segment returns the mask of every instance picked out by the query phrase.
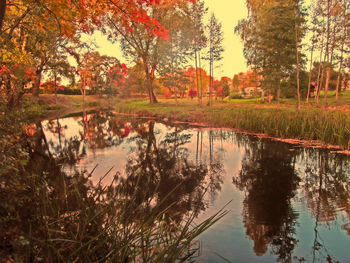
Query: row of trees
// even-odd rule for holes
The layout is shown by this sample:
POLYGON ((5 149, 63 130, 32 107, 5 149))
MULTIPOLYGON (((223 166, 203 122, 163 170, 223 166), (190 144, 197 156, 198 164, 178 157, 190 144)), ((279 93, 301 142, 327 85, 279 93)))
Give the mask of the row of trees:
POLYGON ((99 89, 104 86, 111 89, 122 87, 127 77, 127 71, 126 66, 114 57, 102 56, 94 50, 94 46, 83 41, 85 34, 91 34, 96 30, 102 31, 111 42, 118 41, 127 59, 144 72, 137 77, 133 78, 134 82, 145 87, 151 103, 157 102, 154 90, 154 80, 156 76, 160 76, 165 84, 176 93, 178 89, 177 84, 182 78, 182 70, 188 66, 188 62, 194 57, 196 68, 196 85, 198 95, 203 87, 199 80, 200 71, 197 65, 201 66, 201 51, 205 49, 203 58, 209 60, 211 77, 214 71, 214 61, 220 60, 223 49, 221 45, 222 37, 221 25, 212 14, 209 25, 204 25, 203 17, 207 10, 202 1, 180 0, 157 0, 127 1, 103 0, 98 2, 91 0, 68 1, 46 0, 14 1, 1 1, 0 16, 0 87, 9 109, 19 106, 26 87, 31 84, 33 95, 38 96, 40 86, 44 79, 48 80, 47 87, 51 87, 55 92, 59 89, 61 80, 65 79, 70 80, 72 86, 78 86, 84 96, 87 86, 99 89))
POLYGON ((274 94, 278 104, 280 96, 281 86, 285 82, 295 79, 295 88, 298 99, 298 109, 300 109, 300 75, 307 65, 305 52, 310 51, 310 65, 307 98, 307 102, 309 102, 311 83, 315 81, 316 91, 314 95, 318 104, 320 91, 324 89, 324 106, 327 102, 327 93, 330 83, 332 69, 338 68, 338 78, 336 89, 338 94, 341 78, 345 78, 350 63, 349 54, 350 49, 349 36, 349 2, 345 0, 314 0, 309 10, 309 17, 303 0, 263 0, 259 1, 247 0, 247 5, 249 12, 248 18, 241 20, 235 28, 235 33, 239 34, 244 44, 244 53, 247 63, 256 74, 260 75, 260 85, 265 92, 274 94), (313 67, 318 67, 317 76, 312 75, 313 67), (304 45, 305 39, 312 34, 308 45, 304 45), (314 62, 315 54, 319 55, 319 63, 314 62), (307 18, 311 18, 308 24, 307 18))
MULTIPOLYGON (((132 1, 124 1, 104 0, 100 1, 84 0, 72 1, 64 0, 60 1, 54 0, 16 0, 12 1, 1 1, 0 12, 0 83, 1 91, 9 109, 19 106, 25 87, 31 83, 33 87, 33 95, 38 95, 43 73, 47 74, 55 83, 62 77, 69 77, 74 80, 77 75, 81 86, 83 90, 88 80, 92 78, 91 74, 87 74, 91 52, 87 52, 88 46, 81 41, 81 35, 91 33, 102 24, 101 18, 107 15, 119 22, 121 27, 127 27, 129 23, 140 24, 152 34, 158 34, 163 27, 156 21, 147 15, 145 9, 158 3, 152 0, 132 1), (72 54, 76 61, 76 65, 72 66, 68 59, 72 54), (81 53, 77 51, 86 51, 81 53)), ((117 60, 113 60, 113 67, 120 64, 117 60)))
MULTIPOLYGON (((154 6, 149 11, 152 16, 169 31, 166 38, 161 38, 158 36, 151 35, 141 27, 136 25, 121 30, 119 25, 107 17, 106 23, 107 27, 101 28, 112 41, 120 40, 122 50, 126 58, 130 61, 143 65, 148 95, 151 103, 158 102, 154 93, 154 82, 156 75, 160 76, 161 82, 171 90, 175 95, 175 99, 177 100, 179 90, 186 80, 183 71, 188 65, 190 61, 194 58, 196 77, 196 88, 200 103, 203 95, 203 84, 201 75, 201 59, 209 60, 210 68, 209 76, 213 76, 214 62, 221 59, 223 35, 220 24, 212 13, 208 26, 203 24, 203 18, 207 10, 202 1, 195 1, 190 4, 179 2, 174 5, 165 4, 154 6)), ((211 84, 209 89, 213 90, 213 84, 211 84)))

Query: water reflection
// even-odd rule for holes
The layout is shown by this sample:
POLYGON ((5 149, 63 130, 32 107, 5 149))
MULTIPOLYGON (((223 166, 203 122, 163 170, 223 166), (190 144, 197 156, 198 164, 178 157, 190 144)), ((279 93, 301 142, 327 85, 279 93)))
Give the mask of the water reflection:
POLYGON ((334 256, 329 250, 319 229, 322 224, 326 224, 329 228, 331 223, 337 221, 338 215, 344 215, 347 219, 341 227, 349 236, 350 212, 350 192, 349 190, 350 180, 349 176, 350 172, 349 159, 344 155, 335 155, 323 150, 304 149, 304 153, 301 157, 305 164, 305 175, 303 184, 303 188, 307 204, 314 218, 314 238, 312 250, 313 262, 318 258, 323 258, 329 262, 334 262, 334 256))
MULTIPOLYGON (((303 148, 224 130, 190 128, 185 126, 162 124, 151 120, 126 118, 107 112, 100 112, 93 114, 83 114, 66 118, 40 122, 36 124, 37 132, 30 141, 31 161, 28 165, 28 170, 44 175, 48 169, 53 171, 49 181, 50 197, 56 201, 61 213, 67 213, 75 210, 79 203, 74 200, 78 197, 66 195, 67 188, 77 188, 86 199, 103 174, 114 165, 115 169, 105 180, 107 184, 112 183, 119 188, 108 188, 110 198, 114 196, 120 200, 134 200, 128 204, 126 217, 143 220, 152 215, 165 211, 164 220, 170 225, 175 226, 191 213, 202 213, 212 206, 218 209, 217 200, 226 194, 228 199, 232 199, 238 188, 243 194, 241 202, 242 208, 232 206, 232 218, 238 217, 242 224, 243 234, 233 246, 243 248, 247 238, 253 242, 252 247, 247 248, 241 258, 242 262, 252 262, 267 257, 269 262, 304 262, 329 262, 350 260, 341 244, 349 244, 350 224, 350 167, 349 156, 330 153, 326 150, 303 148), (91 178, 85 170, 91 171, 102 159, 102 173, 96 170, 91 178), (237 167, 231 164, 235 162, 240 163, 237 167), (113 176, 117 169, 117 177, 113 176)), ((226 224, 218 225, 229 235, 237 235, 239 224, 226 224)), ((220 236, 213 235, 212 245, 223 246, 220 236)), ((236 258, 237 254, 224 252, 227 259, 236 258)))
MULTIPOLYGON (((206 208, 204 193, 208 188, 213 192, 217 191, 220 187, 220 179, 222 175, 219 172, 220 163, 197 164, 189 158, 190 152, 185 146, 190 140, 192 135, 187 132, 182 132, 180 128, 176 127, 173 132, 169 132, 161 139, 158 142, 155 135, 155 121, 149 121, 135 126, 133 126, 138 135, 130 139, 135 142, 137 146, 129 156, 125 169, 125 177, 120 178, 119 183, 123 186, 121 194, 128 194, 136 190, 136 199, 139 203, 145 199, 153 198, 151 204, 161 210, 171 206, 167 212, 168 218, 175 223, 179 223, 184 215, 190 212, 198 213, 206 208), (209 177, 209 181, 205 180, 209 177), (166 199, 166 203, 162 201, 166 199)), ((145 207, 144 216, 147 216, 151 207, 145 207)))
MULTIPOLYGON (((202 158, 202 153, 197 152, 197 160, 193 159, 189 150, 186 146, 192 139, 193 134, 182 127, 161 127, 164 134, 160 134, 155 128, 155 122, 142 119, 126 119, 108 112, 99 112, 94 114, 83 114, 81 118, 76 119, 72 122, 57 119, 46 122, 41 130, 46 132, 50 139, 46 138, 45 132, 40 133, 41 142, 36 147, 45 145, 46 152, 64 166, 68 165, 74 167, 89 152, 95 154, 97 150, 102 149, 114 148, 123 145, 130 149, 124 153, 128 156, 124 162, 116 161, 115 165, 121 176, 114 182, 119 185, 118 194, 121 199, 125 199, 127 196, 134 195, 136 201, 129 210, 145 217, 152 213, 156 213, 171 207, 167 211, 167 220, 177 224, 190 212, 198 214, 200 211, 204 211, 208 204, 203 197, 207 191, 213 197, 221 189, 223 170, 222 164, 217 156, 213 156, 212 149, 210 151, 210 159, 202 158), (66 128, 70 125, 76 125, 74 133, 70 133, 66 128), (147 199, 147 206, 143 205, 147 199), (141 206, 144 211, 139 211, 141 206), (157 211, 153 211, 156 206, 157 211)), ((109 183, 116 178, 112 176, 106 181, 109 183)))
POLYGON ((336 219, 338 210, 340 209, 344 211, 350 220, 350 180, 349 176, 350 172, 350 166, 348 157, 344 155, 335 155, 323 150, 314 150, 310 149, 305 151, 304 157, 305 169, 304 190, 308 205, 315 218, 320 222, 330 222, 336 219))
MULTIPOLYGON (((48 254, 60 261, 79 259, 85 262, 105 261, 111 253, 111 249, 117 250, 124 262, 128 262, 141 253, 132 256, 132 246, 137 247, 141 241, 134 231, 145 231, 145 238, 151 238, 151 243, 158 249, 166 243, 165 249, 173 250, 177 245, 189 247, 189 239, 180 228, 207 208, 207 204, 203 196, 208 189, 213 194, 220 189, 222 166, 214 157, 208 163, 202 158, 198 163, 190 157, 190 150, 184 146, 192 139, 192 134, 181 127, 167 127, 168 131, 162 137, 155 133, 155 121, 137 120, 126 121, 110 113, 98 113, 74 119, 57 119, 37 123, 37 132, 27 140, 27 149, 30 155, 23 176, 27 181, 23 182, 24 187, 23 192, 17 192, 21 197, 20 202, 16 205, 17 215, 16 222, 11 221, 11 227, 6 229, 1 237, 8 241, 0 243, 0 248, 9 247, 5 254, 7 259, 13 252, 24 261, 36 261, 39 256, 48 260, 48 254), (129 145, 129 155, 124 167, 118 166, 119 172, 107 183, 97 184, 91 180, 91 174, 77 169, 67 170, 66 166, 74 167, 91 152, 95 153, 99 149, 105 149, 122 146, 129 145), (80 252, 84 244, 89 244, 89 252, 82 259, 80 252), (21 235, 21 239, 9 230, 15 226, 15 232, 21 235), (61 243, 63 247, 51 245, 51 242, 61 243), (182 244, 176 244, 176 237, 180 237, 182 244), (166 233, 163 237, 159 230, 166 233), (160 234, 157 240, 153 236, 160 234), (130 235, 136 239, 130 241, 130 235), (53 240, 45 242, 41 240, 53 240)), ((155 251, 150 245, 147 257, 154 257, 155 251)), ((171 262, 183 255, 178 254, 171 262)), ((161 251, 165 255, 172 255, 161 251)))
POLYGON ((295 232, 295 227, 298 215, 293 209, 291 205, 291 200, 295 195, 296 188, 300 180, 295 171, 295 151, 290 151, 288 146, 275 142, 269 142, 264 140, 254 139, 247 140, 246 135, 236 136, 240 143, 246 144, 246 151, 242 161, 242 167, 237 176, 233 177, 233 182, 240 190, 245 191, 246 195, 243 204, 243 220, 247 235, 254 241, 254 252, 259 256, 264 255, 271 244, 273 253, 277 255, 280 262, 290 262, 292 253, 297 243, 295 232))

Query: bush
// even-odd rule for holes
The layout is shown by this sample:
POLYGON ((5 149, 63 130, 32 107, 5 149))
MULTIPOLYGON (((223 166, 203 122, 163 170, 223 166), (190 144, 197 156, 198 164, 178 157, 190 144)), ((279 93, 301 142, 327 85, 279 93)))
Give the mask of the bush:
POLYGON ((197 96, 197 91, 196 91, 192 89, 190 89, 188 93, 188 96, 192 99, 197 96))
POLYGON ((241 93, 237 91, 234 91, 230 93, 229 98, 230 99, 242 99, 243 98, 241 93))

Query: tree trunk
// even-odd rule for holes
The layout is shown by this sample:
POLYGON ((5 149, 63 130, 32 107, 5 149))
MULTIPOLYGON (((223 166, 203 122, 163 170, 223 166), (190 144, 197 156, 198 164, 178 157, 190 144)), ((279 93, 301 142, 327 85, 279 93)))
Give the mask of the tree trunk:
POLYGON ((3 23, 5 14, 6 6, 6 0, 0 0, 0 32, 2 29, 3 23))
POLYGON ((261 103, 264 103, 265 101, 265 93, 264 89, 262 89, 261 94, 261 103))
POLYGON ((154 94, 153 89, 153 79, 154 79, 152 75, 153 75, 153 72, 151 73, 150 74, 148 66, 145 61, 144 62, 145 67, 144 68, 146 76, 146 84, 149 97, 150 104, 153 104, 158 102, 154 94))
POLYGON ((176 106, 178 106, 178 101, 177 96, 178 98, 177 91, 177 87, 174 87, 175 94, 175 98, 176 106))
POLYGON ((195 50, 195 62, 196 78, 196 86, 197 90, 198 102, 200 104, 199 89, 199 83, 198 74, 197 59, 197 50, 195 50))
POLYGON ((24 84, 20 85, 20 88, 16 87, 13 87, 10 81, 9 81, 5 84, 6 102, 7 109, 11 111, 12 110, 19 108, 20 104, 25 92, 24 91, 24 84))
MULTIPOLYGON (((301 102, 300 87, 300 78, 299 74, 300 76, 299 67, 299 57, 297 53, 297 95, 298 99, 297 108, 299 113, 301 106, 301 102)), ((298 51, 297 52, 298 54, 298 51)))
POLYGON ((281 81, 282 80, 278 79, 278 83, 276 97, 277 105, 278 109, 280 106, 280 93, 281 81))
MULTIPOLYGON (((200 75, 200 102, 202 105, 203 90, 202 76, 201 63, 201 58, 200 53, 199 51, 198 57, 199 61, 200 75)), ((199 94, 198 95, 199 97, 199 94)))
POLYGON ((199 150, 198 152, 199 148, 199 132, 197 129, 197 136, 196 151, 196 164, 198 167, 198 156, 199 150))
POLYGON ((57 105, 57 75, 55 71, 54 76, 54 84, 55 98, 55 102, 57 105))
POLYGON ((36 77, 33 84, 32 89, 32 95, 36 97, 38 97, 40 92, 41 75, 42 71, 43 70, 38 70, 36 73, 36 77))
POLYGON ((320 55, 319 65, 317 78, 315 94, 315 101, 318 105, 319 99, 319 93, 321 86, 321 81, 323 77, 324 68, 322 62, 323 53, 324 47, 324 32, 322 32, 321 48, 320 55), (322 69, 322 73, 321 75, 321 71, 322 69))
POLYGON ((313 59, 314 43, 314 39, 315 31, 314 31, 312 39, 312 45, 311 54, 310 63, 309 74, 308 87, 306 103, 309 103, 310 92, 311 84, 311 79, 312 67, 313 59))
MULTIPOLYGON (((344 23, 343 28, 344 30, 343 35, 341 39, 342 43, 341 44, 341 51, 340 62, 339 66, 337 82, 336 91, 336 101, 338 101, 339 91, 341 91, 341 89, 339 89, 340 85, 340 77, 343 64, 344 47, 346 34, 346 30, 347 28, 345 22, 344 23)), ((344 17, 343 19, 345 19, 344 17)))
MULTIPOLYGON (((311 65, 310 67, 309 75, 308 86, 307 95, 306 102, 308 105, 309 101, 310 94, 311 82, 311 65)), ((312 57, 312 53, 311 56, 312 57)), ((312 58, 310 59, 312 60, 312 58)))
POLYGON ((83 97, 83 105, 85 105, 85 95, 86 85, 85 76, 82 76, 81 81, 82 82, 80 88, 81 93, 83 97))
MULTIPOLYGON (((314 93, 315 101, 317 104, 318 102, 318 97, 320 86, 321 69, 322 66, 321 59, 320 60, 319 66, 318 68, 318 72, 316 85, 314 93)), ((321 57, 322 55, 322 49, 321 51, 321 57)))
POLYGON ((147 86, 149 97, 150 104, 153 104, 158 103, 158 102, 155 95, 154 96, 153 87, 153 80, 151 79, 147 79, 147 86))
POLYGON ((323 106, 324 110, 326 108, 327 100, 327 94, 329 86, 331 71, 329 63, 330 62, 329 57, 329 47, 330 29, 330 0, 327 0, 327 35, 326 48, 326 52, 325 54, 327 58, 327 68, 326 79, 325 90, 323 106))
POLYGON ((211 98, 212 82, 212 74, 211 76, 212 69, 211 52, 211 48, 210 46, 209 66, 210 70, 209 68, 209 106, 211 106, 211 98))
POLYGON ((325 68, 326 59, 326 55, 325 53, 325 57, 321 67, 322 67, 321 75, 320 76, 319 85, 317 91, 316 103, 318 104, 319 102, 320 91, 321 91, 323 84, 324 80, 325 68))
MULTIPOLYGON (((298 41, 298 27, 296 23, 295 24, 295 29, 296 47, 296 51, 297 73, 297 96, 298 100, 297 107, 299 113, 301 105, 300 90, 300 76, 299 64, 298 41)), ((296 10, 295 11, 296 13, 296 10)))
POLYGON ((327 70, 326 78, 325 91, 323 104, 323 108, 325 109, 327 105, 327 94, 329 86, 330 77, 331 73, 331 69, 328 65, 327 70))
POLYGON ((336 101, 338 101, 339 93, 340 79, 340 71, 337 79, 336 94, 336 101))

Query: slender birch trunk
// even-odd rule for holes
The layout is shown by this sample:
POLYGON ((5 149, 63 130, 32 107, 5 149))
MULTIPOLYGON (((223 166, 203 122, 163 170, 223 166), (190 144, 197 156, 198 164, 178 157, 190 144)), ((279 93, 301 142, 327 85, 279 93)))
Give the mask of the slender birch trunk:
MULTIPOLYGON (((298 35, 298 27, 296 22, 295 24, 295 31, 296 45, 296 49, 297 71, 297 95, 298 99, 297 108, 299 113, 300 111, 301 104, 300 99, 300 79, 299 59, 299 55, 298 40, 299 42, 298 35)), ((295 8, 295 14, 296 12, 296 6, 295 8)))
POLYGON ((313 57, 314 45, 314 41, 315 31, 313 32, 312 43, 311 53, 310 62, 309 72, 308 89, 307 94, 306 103, 309 103, 310 92, 311 82, 311 75, 312 71, 313 57))
MULTIPOLYGON (((201 61, 200 51, 199 50, 198 56, 199 60, 200 76, 200 102, 202 105, 203 90, 202 76, 201 61)), ((198 95, 199 97, 199 94, 198 95)))
POLYGON ((197 58, 197 50, 195 50, 195 62, 196 78, 196 86, 197 90, 198 102, 200 104, 199 89, 199 84, 198 73, 197 58))
POLYGON ((326 85, 325 83, 325 93, 324 97, 323 106, 324 110, 326 108, 327 100, 327 93, 328 91, 330 78, 331 70, 329 63, 329 47, 330 29, 330 0, 327 0, 327 35, 326 50, 327 64, 326 85))

